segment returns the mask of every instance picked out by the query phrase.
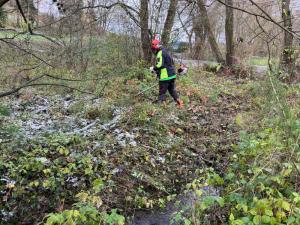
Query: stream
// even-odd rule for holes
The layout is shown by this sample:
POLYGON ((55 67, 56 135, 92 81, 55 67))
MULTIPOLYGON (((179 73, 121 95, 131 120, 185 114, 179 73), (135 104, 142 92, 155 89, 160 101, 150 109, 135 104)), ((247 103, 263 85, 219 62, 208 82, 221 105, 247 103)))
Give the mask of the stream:
POLYGON ((196 204, 200 204, 204 197, 209 196, 218 196, 219 194, 217 190, 211 187, 207 186, 202 189, 203 193, 200 197, 195 194, 195 192, 187 192, 189 193, 179 195, 176 200, 172 201, 168 203, 165 209, 157 210, 147 210, 149 211, 141 210, 137 210, 131 222, 126 225, 180 225, 184 223, 185 216, 191 215, 194 208, 196 204))

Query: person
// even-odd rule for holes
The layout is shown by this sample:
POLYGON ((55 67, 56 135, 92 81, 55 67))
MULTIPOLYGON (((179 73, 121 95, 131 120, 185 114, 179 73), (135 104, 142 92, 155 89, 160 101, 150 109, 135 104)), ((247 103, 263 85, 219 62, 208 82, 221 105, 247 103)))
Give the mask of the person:
POLYGON ((157 74, 159 81, 159 94, 158 101, 156 102, 160 103, 165 102, 166 98, 166 92, 168 91, 175 101, 179 107, 183 107, 183 101, 179 99, 179 97, 175 87, 176 75, 175 69, 174 62, 172 58, 168 52, 160 45, 160 41, 156 39, 152 41, 152 44, 151 48, 156 57, 156 61, 155 66, 154 66, 150 68, 151 72, 155 72, 157 74))

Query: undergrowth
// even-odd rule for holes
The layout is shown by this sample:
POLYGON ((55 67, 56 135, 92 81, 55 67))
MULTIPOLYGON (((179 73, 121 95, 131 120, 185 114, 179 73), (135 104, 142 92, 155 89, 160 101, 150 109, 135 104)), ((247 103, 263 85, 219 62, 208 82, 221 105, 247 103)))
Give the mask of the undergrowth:
MULTIPOLYGON (((275 74, 268 74, 269 78, 265 82, 261 82, 259 89, 253 87, 252 91, 257 109, 256 116, 249 120, 246 129, 240 131, 239 139, 237 143, 233 145, 233 152, 230 157, 230 162, 224 175, 214 186, 220 190, 220 198, 217 205, 216 200, 208 197, 204 198, 209 202, 208 206, 202 203, 194 208, 188 220, 192 224, 229 224, 233 225, 254 224, 300 224, 300 207, 299 182, 300 160, 299 147, 300 131, 299 108, 299 88, 293 88, 289 87, 277 80, 275 74), (255 98, 260 98, 259 102, 255 98)), ((218 176, 216 171, 212 169, 207 172, 206 175, 199 178, 201 185, 204 183, 212 184, 211 177, 218 176)))
MULTIPOLYGON (((257 81, 218 76, 202 71, 190 70, 189 75, 177 78, 177 89, 185 105, 184 109, 178 109, 170 96, 166 105, 157 105, 152 103, 157 97, 157 80, 147 71, 145 63, 138 60, 132 48, 132 54, 124 54, 130 47, 120 38, 112 35, 102 49, 95 47, 84 53, 89 59, 85 70, 81 70, 83 63, 79 57, 73 62, 77 65, 68 65, 69 58, 58 61, 55 70, 43 67, 19 76, 18 71, 10 71, 17 76, 15 80, 10 76, 1 76, 3 81, 0 87, 4 89, 45 72, 57 77, 63 77, 70 80, 54 80, 46 76, 43 81, 69 86, 94 94, 87 95, 74 90, 55 86, 51 88, 43 87, 31 88, 12 97, 5 98, 0 104, 0 193, 1 197, 0 214, 2 224, 99 224, 122 225, 138 209, 157 209, 162 210, 182 193, 194 192, 198 199, 189 211, 178 211, 173 220, 178 224, 300 224, 299 173, 300 169, 299 152, 299 88, 285 86, 270 74, 267 81, 257 81), (32 138, 24 137, 24 128, 23 123, 28 117, 27 109, 34 106, 36 94, 49 101, 54 101, 57 94, 75 102, 66 109, 55 106, 49 114, 53 116, 85 119, 90 124, 98 124, 91 135, 77 135, 60 132, 36 136, 32 138), (206 187, 215 187, 219 194, 214 196, 203 196, 206 187), (17 109, 24 112, 18 119, 9 103, 18 105, 17 109), (96 104, 92 104, 95 99, 100 101, 96 104), (80 82, 69 81, 79 79, 80 82)), ((11 62, 14 52, 11 50, 0 66, 6 69, 5 62, 11 62)), ((35 64, 33 59, 23 59, 30 64, 35 64)), ((104 40, 95 40, 97 45, 104 40)))
MULTIPOLYGON (((131 215, 136 208, 144 209, 163 208, 183 190, 185 186, 196 178, 196 174, 201 175, 208 165, 215 167, 217 171, 223 171, 227 163, 228 154, 231 150, 231 145, 235 143, 238 130, 235 124, 235 115, 242 110, 248 110, 248 103, 239 99, 244 97, 250 89, 247 82, 243 91, 236 87, 236 80, 229 80, 199 71, 193 71, 186 77, 178 78, 178 90, 185 103, 185 108, 179 110, 169 96, 167 105, 156 105, 151 102, 157 98, 157 86, 144 92, 143 91, 157 82, 149 73, 141 68, 144 75, 142 81, 139 73, 128 73, 128 76, 115 76, 110 79, 102 93, 101 105, 90 105, 90 101, 80 100, 73 103, 67 110, 55 107, 52 113, 64 116, 83 118, 105 124, 115 119, 116 112, 120 112, 120 118, 114 126, 97 131, 93 135, 86 137, 61 133, 40 136, 32 139, 21 138, 22 128, 15 130, 11 139, 1 145, 0 170, 2 175, 0 184, 2 193, 1 216, 5 224, 26 223, 67 224, 124 224, 125 218, 131 215), (12 138, 20 138, 16 141, 12 142, 12 138), (199 169, 204 170, 198 174, 199 169)), ((20 97, 23 107, 32 107, 35 90, 31 90, 20 97)), ((65 98, 73 99, 72 93, 68 93, 65 98)), ((39 95, 43 95, 43 91, 39 89, 39 95)), ((138 62, 137 67, 143 67, 138 62)), ((51 93, 48 89, 45 93, 51 93)), ((75 97, 80 99, 80 95, 75 97)))

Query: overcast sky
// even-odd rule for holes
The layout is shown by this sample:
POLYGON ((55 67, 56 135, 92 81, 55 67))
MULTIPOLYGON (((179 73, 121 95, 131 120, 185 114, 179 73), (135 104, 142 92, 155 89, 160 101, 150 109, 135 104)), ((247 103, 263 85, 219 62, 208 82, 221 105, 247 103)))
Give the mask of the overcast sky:
POLYGON ((41 13, 46 13, 58 16, 59 14, 58 10, 56 6, 53 2, 52 0, 38 0, 39 1, 36 1, 37 6, 38 4, 38 8, 41 13))
MULTIPOLYGON (((59 14, 56 4, 51 0, 36 0, 36 5, 37 5, 40 12, 50 14, 58 18, 59 14)), ((114 15, 116 16, 112 17, 110 22, 109 29, 110 30, 114 32, 120 32, 124 31, 124 27, 125 27, 123 23, 121 23, 120 16, 122 15, 114 15)), ((297 20, 300 19, 300 0, 291 0, 292 11, 294 15, 295 15, 297 20)), ((135 8, 139 8, 139 1, 141 0, 127 0, 126 3, 129 4, 135 8)), ((269 0, 267 4, 278 4, 277 0, 272 0, 275 1, 269 0)), ((234 3, 243 2, 248 1, 246 0, 234 0, 234 3)), ((105 2, 111 3, 115 1, 112 1, 106 0, 105 2)), ((178 27, 178 25, 176 22, 174 27, 178 27)), ((224 39, 224 37, 220 37, 220 39, 224 39)), ((185 36, 181 38, 185 39, 185 36)))

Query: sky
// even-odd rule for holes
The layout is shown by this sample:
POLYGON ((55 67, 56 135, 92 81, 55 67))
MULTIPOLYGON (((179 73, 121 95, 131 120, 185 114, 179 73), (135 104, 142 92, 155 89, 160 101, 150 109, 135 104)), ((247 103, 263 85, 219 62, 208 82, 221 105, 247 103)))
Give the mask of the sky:
POLYGON ((37 0, 36 3, 36 5, 41 13, 46 13, 54 15, 54 16, 58 16, 59 14, 57 7, 53 2, 52 0, 37 0))
MULTIPOLYGON (((45 13, 53 15, 53 16, 58 17, 59 15, 58 9, 55 2, 54 4, 52 0, 36 0, 36 5, 41 13, 45 13)), ((115 32, 119 32, 124 30, 125 24, 119 22, 122 21, 120 18, 121 15, 118 15, 111 18, 110 27, 109 25, 111 31, 115 32)), ((300 0, 291 0, 291 7, 296 20, 300 20, 300 0)), ((141 0, 126 0, 127 4, 129 4, 133 6, 138 8, 139 2, 141 0)), ((279 1, 275 0, 266 0, 265 3, 271 5, 276 4, 277 6, 278 2, 279 1)), ((248 2, 248 0, 232 0, 235 2, 233 3, 244 2, 248 2)), ((108 0, 107 0, 104 2, 113 2, 108 0)), ((184 37, 180 38, 182 39, 182 38, 186 39, 187 38, 183 35, 184 37)), ((219 38, 224 39, 224 36, 219 38)), ((173 27, 176 27, 176 23, 175 26, 173 27)), ((63 0, 66 1, 68 0, 63 0)))

